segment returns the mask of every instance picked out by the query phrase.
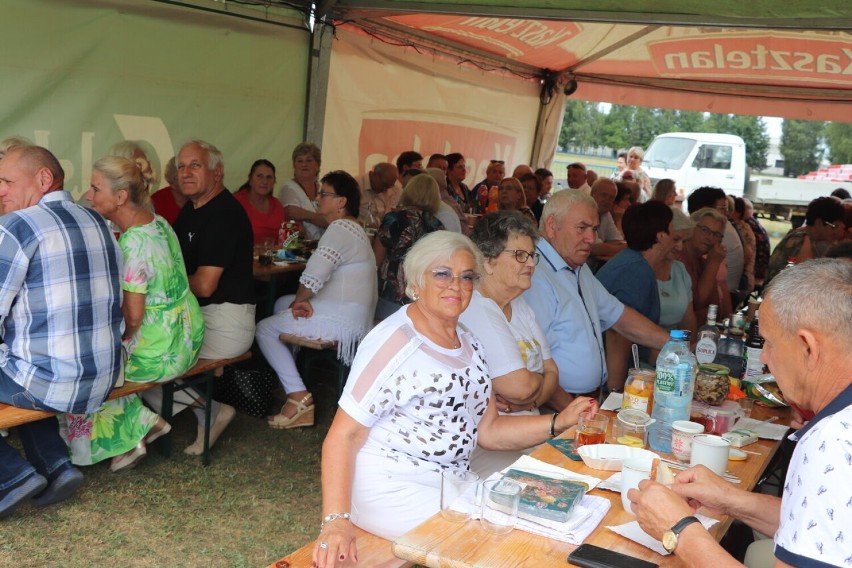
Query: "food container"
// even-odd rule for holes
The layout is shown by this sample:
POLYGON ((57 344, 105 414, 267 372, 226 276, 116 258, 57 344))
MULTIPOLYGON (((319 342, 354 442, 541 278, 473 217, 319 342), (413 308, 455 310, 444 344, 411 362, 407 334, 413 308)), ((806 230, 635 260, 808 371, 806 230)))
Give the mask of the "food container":
POLYGON ((632 409, 622 409, 617 413, 617 417, 612 426, 612 437, 617 444, 638 448, 645 448, 647 444, 647 437, 648 427, 655 422, 647 413, 640 410, 632 409))
POLYGON ((655 377, 655 371, 650 369, 631 368, 628 372, 628 376, 625 383, 622 401, 622 409, 632 408, 650 414, 653 406, 653 397, 655 377))
POLYGON ((710 363, 699 365, 694 391, 694 399, 705 403, 714 406, 722 404, 726 399, 730 389, 729 368, 722 365, 710 363))
POLYGON ((748 445, 758 440, 758 435, 753 431, 745 429, 736 429, 722 434, 722 437, 730 442, 731 446, 738 448, 748 445))
POLYGON ((722 407, 710 407, 705 413, 706 424, 705 428, 705 432, 720 435, 731 431, 740 414, 739 409, 726 408, 722 407))
POLYGON ((743 381, 744 390, 748 393, 749 397, 754 399, 759 403, 771 407, 776 407, 789 406, 778 386, 773 375, 769 374, 750 376, 747 381, 743 381))
POLYGON ((595 469, 610 471, 620 471, 623 461, 627 459, 640 458, 650 461, 658 457, 655 453, 641 448, 637 448, 614 444, 599 444, 593 445, 582 446, 578 451, 586 466, 595 469))

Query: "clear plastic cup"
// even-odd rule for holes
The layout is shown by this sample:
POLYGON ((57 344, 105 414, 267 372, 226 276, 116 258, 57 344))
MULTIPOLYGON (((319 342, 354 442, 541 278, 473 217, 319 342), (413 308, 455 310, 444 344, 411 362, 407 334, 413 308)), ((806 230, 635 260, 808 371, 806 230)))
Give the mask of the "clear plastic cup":
POLYGON ((475 507, 477 486, 480 478, 478 474, 468 470, 452 468, 442 471, 441 486, 441 514, 447 520, 454 522, 465 522, 470 518, 475 507))

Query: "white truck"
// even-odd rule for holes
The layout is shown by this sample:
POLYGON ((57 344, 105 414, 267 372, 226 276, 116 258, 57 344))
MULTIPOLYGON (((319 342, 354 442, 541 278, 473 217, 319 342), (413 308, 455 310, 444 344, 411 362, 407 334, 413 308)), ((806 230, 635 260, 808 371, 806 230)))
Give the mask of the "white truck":
POLYGON ((746 160, 746 145, 742 138, 734 135, 710 133, 682 133, 663 133, 654 139, 645 154, 643 166, 654 184, 660 179, 669 178, 675 181, 679 195, 685 198, 696 188, 704 186, 719 187, 729 194, 747 197, 752 201, 756 211, 772 217, 782 217, 789 220, 793 215, 803 215, 809 203, 817 197, 830 195, 835 188, 844 187, 852 192, 852 183, 808 180, 771 176, 750 176, 746 160))
POLYGON ((668 178, 674 180, 679 194, 685 198, 696 188, 704 186, 719 187, 729 194, 742 197, 748 180, 748 168, 746 162, 746 145, 741 137, 727 134, 703 133, 681 133, 663 133, 654 139, 645 154, 643 166, 654 184, 660 179, 668 178))

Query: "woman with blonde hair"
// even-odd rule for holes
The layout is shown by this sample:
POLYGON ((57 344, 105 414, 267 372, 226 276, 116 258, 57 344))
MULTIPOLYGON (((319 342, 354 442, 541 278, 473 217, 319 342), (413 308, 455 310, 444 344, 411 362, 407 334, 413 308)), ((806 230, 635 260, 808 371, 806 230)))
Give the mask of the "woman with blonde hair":
POLYGON ((405 256, 412 245, 425 235, 436 230, 444 229, 444 225, 435 216, 441 203, 440 191, 437 183, 430 174, 419 174, 410 180, 403 190, 398 207, 385 215, 373 244, 373 249, 379 271, 378 287, 379 295, 376 312, 376 319, 383 320, 402 306, 408 303, 404 287, 403 262, 405 256))
POLYGON ((285 183, 281 189, 280 200, 286 211, 286 218, 301 221, 307 238, 313 240, 318 240, 329 225, 329 221, 318 210, 320 183, 318 178, 321 164, 321 151, 319 147, 309 142, 302 142, 295 147, 292 153, 292 157, 294 173, 293 178, 285 183))
POLYGON ((414 244, 405 259, 406 291, 412 301, 375 327, 362 341, 322 451, 322 513, 324 520, 314 547, 313 560, 320 567, 351 565, 357 560, 356 526, 391 541, 439 512, 441 472, 450 469, 469 469, 470 454, 476 445, 488 450, 515 450, 537 445, 575 425, 582 411, 597 412, 596 402, 579 396, 560 413, 546 416, 499 416, 482 342, 458 320, 471 300, 482 264, 482 254, 468 237, 448 231, 435 231, 414 244))
MULTIPOLYGON (((126 352, 125 379, 131 382, 154 382, 168 380, 185 373, 197 360, 204 333, 204 321, 197 301, 191 292, 177 237, 165 219, 151 212, 148 185, 139 166, 128 158, 109 156, 96 161, 93 166, 91 185, 86 195, 93 209, 112 222, 122 231, 118 241, 125 259, 121 285, 124 292, 122 307, 125 323, 123 345, 126 352)), ((111 471, 115 472, 134 467, 146 454, 146 444, 171 430, 171 426, 144 406, 137 395, 106 401, 98 412, 90 415, 65 415, 61 421, 63 434, 71 450, 72 462, 79 465, 93 464, 112 457, 111 471)), ((210 439, 211 447, 218 434, 214 424, 210 439)), ((205 418, 201 412, 199 423, 205 418)))

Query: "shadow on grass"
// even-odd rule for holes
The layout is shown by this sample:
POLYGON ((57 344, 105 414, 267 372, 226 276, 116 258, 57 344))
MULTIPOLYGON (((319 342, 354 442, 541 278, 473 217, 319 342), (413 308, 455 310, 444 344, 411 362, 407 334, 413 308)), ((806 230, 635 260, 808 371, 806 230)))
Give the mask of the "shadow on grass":
MULTIPOLYGON (((265 422, 239 413, 213 450, 210 467, 202 467, 200 458, 184 455, 182 450, 194 440, 197 424, 191 412, 181 412, 173 421, 172 459, 163 458, 156 442, 136 469, 118 475, 109 472, 109 460, 83 469, 86 480, 75 497, 64 503, 44 508, 24 507, 0 524, 0 566, 31 567, 56 566, 77 566, 182 567, 186 566, 263 567, 314 539, 318 531, 321 517, 320 461, 321 445, 336 410, 333 380, 322 377, 322 382, 312 387, 317 402, 316 427, 291 430, 272 430, 265 422)), ((20 447, 13 434, 12 444, 20 447)))

